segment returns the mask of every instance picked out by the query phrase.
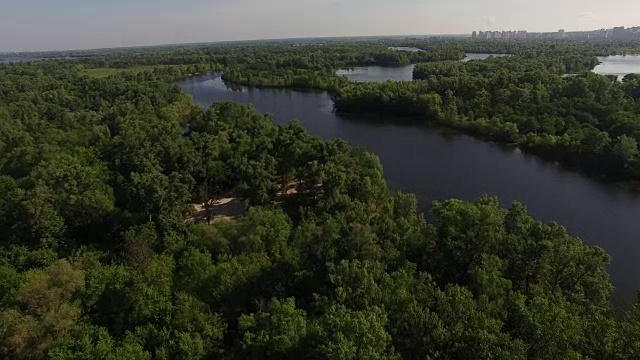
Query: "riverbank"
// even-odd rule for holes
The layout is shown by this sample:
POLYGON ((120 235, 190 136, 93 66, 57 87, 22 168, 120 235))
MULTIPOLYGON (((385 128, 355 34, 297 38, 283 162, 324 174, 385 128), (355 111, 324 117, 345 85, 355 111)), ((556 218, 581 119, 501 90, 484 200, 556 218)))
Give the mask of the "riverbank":
POLYGON ((515 201, 523 202, 533 216, 543 221, 561 223, 574 235, 581 237, 585 242, 603 247, 613 258, 610 273, 614 284, 623 298, 634 299, 640 279, 636 266, 640 261, 640 251, 628 234, 640 233, 640 223, 636 220, 640 209, 640 196, 616 184, 608 183, 584 175, 554 161, 550 161, 511 144, 488 141, 453 128, 405 117, 371 116, 335 112, 332 99, 326 91, 294 91, 283 89, 243 87, 243 91, 230 90, 219 77, 209 74, 180 81, 181 88, 193 97, 194 101, 207 108, 215 101, 233 101, 252 104, 259 112, 272 114, 275 124, 286 124, 292 119, 299 119, 301 124, 311 134, 327 140, 340 138, 377 155, 384 169, 384 177, 392 190, 416 194, 420 209, 429 217, 430 204, 434 201, 455 198, 472 201, 483 194, 497 195, 504 207, 515 201))
POLYGON ((515 134, 499 131, 502 129, 483 126, 485 123, 453 121, 434 117, 422 117, 411 115, 380 114, 375 112, 341 111, 335 108, 335 99, 332 95, 334 103, 334 109, 338 115, 350 118, 364 118, 377 122, 388 123, 391 119, 397 124, 413 125, 445 128, 457 132, 475 137, 479 139, 512 148, 517 148, 526 153, 537 156, 546 161, 557 162, 569 170, 580 172, 598 182, 611 185, 631 191, 640 191, 640 180, 634 172, 614 173, 601 171, 604 160, 600 158, 578 153, 560 145, 552 145, 548 142, 542 144, 531 141, 530 136, 519 136, 515 134))
POLYGON ((633 172, 616 173, 604 173, 593 163, 599 160, 577 153, 572 149, 567 149, 562 146, 545 144, 544 146, 531 141, 531 137, 512 133, 506 133, 512 129, 505 129, 488 127, 479 122, 428 118, 412 115, 397 115, 393 112, 385 114, 367 111, 346 111, 338 109, 336 105, 338 94, 336 87, 326 88, 311 86, 303 87, 297 86, 275 85, 252 86, 248 83, 239 83, 225 79, 224 75, 219 73, 213 75, 220 76, 226 86, 235 91, 244 89, 274 89, 287 90, 313 94, 328 94, 332 100, 333 111, 339 116, 353 118, 365 118, 371 121, 387 123, 392 119, 399 124, 412 125, 426 125, 444 128, 508 147, 517 148, 526 153, 537 156, 546 161, 557 162, 569 170, 577 171, 600 183, 613 185, 617 187, 631 191, 640 191, 640 182, 633 172))

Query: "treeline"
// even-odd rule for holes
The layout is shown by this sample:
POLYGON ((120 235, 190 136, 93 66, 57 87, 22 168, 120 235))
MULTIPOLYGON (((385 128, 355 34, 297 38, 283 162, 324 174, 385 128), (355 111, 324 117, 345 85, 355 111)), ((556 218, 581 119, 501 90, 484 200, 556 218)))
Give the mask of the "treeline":
POLYGON ((81 58, 78 62, 90 67, 126 68, 139 66, 162 65, 179 65, 209 63, 220 64, 231 69, 243 68, 255 71, 272 71, 286 69, 291 69, 321 71, 334 70, 345 67, 374 65, 387 66, 396 66, 419 62, 450 60, 460 60, 465 56, 462 52, 450 49, 441 51, 419 52, 397 51, 379 43, 338 43, 334 44, 279 45, 265 46, 257 44, 223 46, 219 45, 180 47, 168 47, 131 50, 112 53, 99 53, 81 58))
POLYGON ((223 73, 222 79, 237 85, 243 85, 257 87, 289 88, 300 89, 311 89, 326 90, 333 92, 337 89, 348 84, 349 80, 344 77, 339 76, 333 71, 323 71, 323 72, 307 70, 282 70, 265 72, 242 69, 229 69, 223 73))
POLYGON ((414 47, 429 51, 457 51, 467 53, 509 54, 518 55, 548 53, 552 52, 561 53, 577 53, 598 56, 633 54, 640 52, 640 41, 634 40, 624 40, 586 41, 566 39, 558 40, 512 39, 500 41, 463 38, 443 38, 434 37, 418 39, 385 39, 381 41, 390 46, 401 46, 414 47))
POLYGON ((609 302, 612 289, 605 268, 610 259, 600 248, 585 245, 558 224, 544 224, 531 218, 520 203, 503 210, 495 198, 483 197, 472 203, 453 200, 433 204, 434 221, 426 223, 414 196, 389 192, 377 157, 337 140, 328 142, 309 136, 296 122, 280 127, 251 107, 224 102, 204 111, 171 83, 177 74, 157 70, 93 79, 83 75, 76 64, 42 63, 0 66, 0 266, 0 357, 11 359, 266 359, 416 359, 556 359, 560 358, 633 359, 640 357, 640 307, 635 306, 615 316, 609 302), (204 203, 229 190, 249 207, 246 216, 234 221, 192 223, 190 203, 204 203), (284 188, 293 184, 295 191, 282 198, 284 188))
POLYGON ((550 53, 546 52, 538 55, 528 54, 530 55, 519 56, 495 57, 500 59, 491 59, 491 61, 455 62, 451 61, 447 62, 439 62, 434 64, 426 63, 417 64, 414 70, 414 80, 424 80, 432 76, 439 76, 452 77, 467 73, 475 75, 489 76, 503 70, 515 73, 534 72, 536 71, 545 73, 549 73, 562 76, 566 74, 575 74, 593 70, 599 63, 598 59, 593 56, 570 52, 550 53))
POLYGON ((220 63, 226 65, 263 64, 304 69, 322 70, 330 66, 399 65, 415 62, 458 60, 466 53, 501 53, 520 55, 533 53, 568 52, 599 56, 614 55, 640 52, 640 42, 632 40, 580 41, 567 39, 561 40, 536 40, 530 39, 497 41, 475 40, 459 37, 428 37, 402 39, 394 38, 366 39, 362 38, 342 39, 300 39, 176 45, 147 47, 28 53, 18 54, 22 57, 41 59, 75 59, 79 62, 92 67, 126 68, 139 66, 166 65, 180 65, 206 63, 220 63), (413 47, 425 50, 421 53, 411 53, 390 51, 388 47, 413 47))
POLYGON ((346 112, 369 112, 415 116, 430 121, 457 128, 497 141, 519 145, 543 155, 594 174, 616 180, 636 180, 640 174, 638 165, 639 117, 640 76, 630 74, 620 83, 615 76, 604 76, 586 72, 597 64, 596 58, 567 54, 560 56, 518 56, 495 58, 481 61, 428 63, 416 65, 414 76, 419 81, 358 84, 351 83, 334 93, 336 110, 346 112), (565 76, 566 73, 580 73, 575 76, 565 76))

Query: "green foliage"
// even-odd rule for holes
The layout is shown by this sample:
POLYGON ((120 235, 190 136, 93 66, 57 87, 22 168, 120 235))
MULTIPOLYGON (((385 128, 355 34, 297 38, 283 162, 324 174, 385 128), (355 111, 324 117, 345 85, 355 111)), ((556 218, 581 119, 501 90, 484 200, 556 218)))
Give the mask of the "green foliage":
POLYGON ((83 70, 83 74, 93 78, 102 78, 111 76, 126 72, 131 73, 137 73, 145 71, 153 70, 153 67, 147 66, 141 66, 139 67, 129 68, 125 69, 105 68, 91 68, 83 70))
POLYGON ((305 312, 295 308, 295 300, 291 298, 281 302, 274 298, 269 302, 264 310, 257 314, 242 315, 238 322, 238 328, 242 334, 240 347, 241 357, 256 359, 283 359, 295 357, 295 353, 301 351, 301 341, 307 337, 307 324, 305 312))
POLYGON ((87 325, 85 326, 79 326, 71 332, 61 341, 54 346, 49 353, 49 358, 58 360, 88 359, 107 359, 112 360, 121 359, 144 360, 151 359, 150 353, 144 351, 142 347, 135 340, 133 336, 129 335, 119 342, 115 341, 106 329, 87 325))
POLYGON ((81 311, 74 299, 79 291, 84 285, 84 275, 82 271, 75 269, 67 260, 57 260, 49 269, 27 271, 23 276, 22 282, 13 294, 10 304, 15 304, 15 306, 5 308, 0 314, 1 324, 0 331, 3 341, 3 355, 15 358, 36 359, 45 357, 51 346, 73 328, 80 319, 81 311))
POLYGON ((388 191, 378 158, 337 139, 326 142, 308 135, 298 122, 279 127, 252 107, 223 101, 206 110, 198 107, 171 82, 189 75, 226 69, 226 78, 253 85, 314 87, 332 91, 338 109, 417 115, 500 140, 579 158, 581 164, 622 176, 635 175, 638 152, 638 77, 629 76, 620 84, 594 74, 562 79, 562 72, 590 68, 595 53, 631 49, 631 44, 604 45, 566 44, 558 50, 549 43, 483 42, 420 40, 346 44, 327 40, 325 45, 240 45, 91 53, 80 61, 55 61, 0 66, 0 246, 0 357, 11 359, 264 359, 268 358, 351 359, 638 359, 640 324, 638 306, 615 315, 610 305, 611 285, 605 270, 610 258, 600 248, 585 245, 558 224, 535 221, 520 203, 503 210, 496 199, 484 196, 472 203, 454 200, 433 203, 430 222, 419 211, 415 196, 388 191), (411 83, 355 84, 334 75, 336 68, 372 64, 404 64, 416 61, 458 60, 470 50, 519 54, 511 58, 466 63, 445 62, 417 66, 416 75, 425 79, 411 83), (248 205, 245 214, 236 220, 193 222, 192 203, 204 204, 207 221, 218 215, 217 199, 226 195, 248 205), (408 53, 389 50, 387 46, 416 45, 427 52, 408 53))
POLYGON ((315 324, 313 344, 314 349, 312 353, 314 358, 321 359, 397 359, 398 357, 390 346, 391 336, 386 332, 385 327, 387 320, 385 312, 381 308, 375 307, 361 311, 352 311, 343 306, 333 305, 315 324))

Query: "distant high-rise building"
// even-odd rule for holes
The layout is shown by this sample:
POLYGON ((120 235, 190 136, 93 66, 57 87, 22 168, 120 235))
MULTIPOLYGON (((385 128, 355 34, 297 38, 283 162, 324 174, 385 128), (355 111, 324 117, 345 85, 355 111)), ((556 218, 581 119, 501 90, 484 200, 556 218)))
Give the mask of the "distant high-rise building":
POLYGON ((559 39, 587 41, 616 40, 640 40, 640 26, 628 28, 621 26, 612 28, 587 31, 566 31, 562 28, 556 32, 528 32, 524 30, 514 31, 481 31, 472 33, 473 39, 490 40, 530 39, 539 39, 550 40, 559 39))

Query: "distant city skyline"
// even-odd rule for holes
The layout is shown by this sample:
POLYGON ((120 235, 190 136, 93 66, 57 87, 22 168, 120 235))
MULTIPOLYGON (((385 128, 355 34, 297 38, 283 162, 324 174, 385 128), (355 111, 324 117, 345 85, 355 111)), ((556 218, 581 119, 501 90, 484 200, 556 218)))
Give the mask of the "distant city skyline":
POLYGON ((473 31, 471 35, 472 39, 486 40, 525 39, 563 39, 586 40, 640 40, 640 26, 629 27, 619 26, 614 27, 583 31, 569 31, 562 29, 552 32, 531 32, 526 30, 480 31, 473 31))
POLYGON ((550 32, 559 30, 576 31, 637 25, 640 1, 610 0, 606 2, 591 0, 536 0, 486 0, 479 2, 464 0, 450 0, 443 2, 432 0, 200 0, 171 1, 165 0, 0 0, 0 52, 79 49, 155 45, 181 43, 283 38, 355 36, 469 34, 474 30, 525 29, 532 32, 550 32))

